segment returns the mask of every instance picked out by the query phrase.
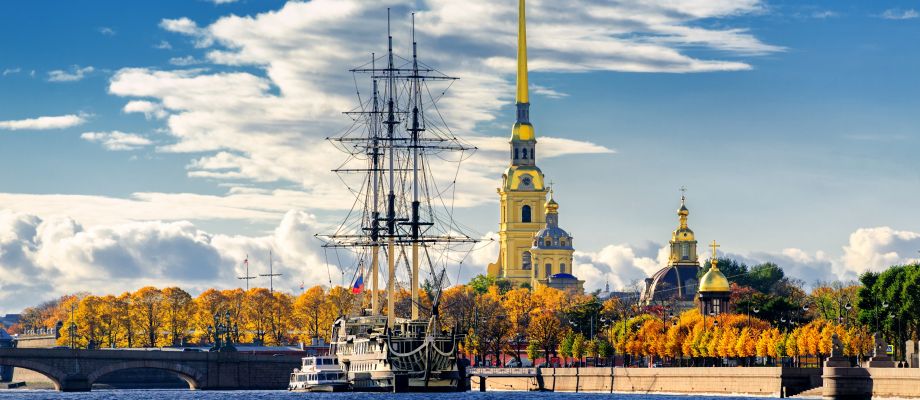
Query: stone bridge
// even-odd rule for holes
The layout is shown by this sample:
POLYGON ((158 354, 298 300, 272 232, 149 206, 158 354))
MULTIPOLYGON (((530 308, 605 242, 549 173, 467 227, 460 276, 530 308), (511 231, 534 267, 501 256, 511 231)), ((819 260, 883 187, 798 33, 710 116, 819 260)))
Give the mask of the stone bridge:
POLYGON ((66 392, 89 391, 96 380, 112 372, 133 369, 155 369, 173 372, 188 383, 191 389, 210 390, 277 390, 286 389, 291 371, 300 366, 300 357, 291 355, 252 354, 239 352, 221 353, 172 351, 37 349, 0 349, 0 364, 31 370, 46 376, 53 382, 57 390, 66 392))

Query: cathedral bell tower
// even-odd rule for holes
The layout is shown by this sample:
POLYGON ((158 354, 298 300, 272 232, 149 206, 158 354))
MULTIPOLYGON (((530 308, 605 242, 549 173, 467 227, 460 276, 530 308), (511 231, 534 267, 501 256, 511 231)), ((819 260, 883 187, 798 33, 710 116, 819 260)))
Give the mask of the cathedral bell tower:
POLYGON ((531 284, 533 264, 530 251, 534 234, 545 226, 545 207, 547 191, 544 184, 544 175, 536 165, 537 143, 534 128, 530 121, 528 83, 525 7, 525 0, 519 0, 519 24, 517 56, 518 60, 516 102, 516 121, 513 126, 510 142, 510 165, 503 174, 502 185, 498 190, 501 208, 499 237, 500 241, 499 259, 488 267, 488 275, 511 280, 517 287, 524 283, 531 284))

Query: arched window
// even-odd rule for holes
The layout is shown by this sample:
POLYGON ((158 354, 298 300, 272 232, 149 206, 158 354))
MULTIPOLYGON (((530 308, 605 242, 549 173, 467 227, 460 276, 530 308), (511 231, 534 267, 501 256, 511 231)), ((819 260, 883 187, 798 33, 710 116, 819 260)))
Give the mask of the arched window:
POLYGON ((546 263, 548 264, 545 264, 545 277, 548 278, 552 275, 552 266, 550 263, 546 263))
POLYGON ((520 149, 516 148, 514 150, 514 158, 515 160, 519 158, 519 150, 520 149))
POLYGON ((566 264, 562 263, 561 265, 560 263, 560 273, 566 273, 566 264))
POLYGON ((546 238, 545 242, 545 246, 548 247, 549 247, 553 244, 552 243, 550 238, 546 238))
POLYGON ((561 239, 560 244, 560 246, 565 247, 566 245, 566 241, 565 239, 561 239))
POLYGON ((681 245, 681 256, 683 260, 688 260, 689 258, 689 244, 685 243, 681 245))
POLYGON ((525 251, 522 256, 522 268, 525 270, 530 270, 532 267, 532 263, 531 259, 532 257, 530 252, 525 251))
POLYGON ((531 209, 532 208, 528 205, 524 205, 521 212, 522 216, 521 218, 522 222, 528 223, 532 222, 531 209))
POLYGON ((527 159, 528 157, 528 152, 526 148, 524 148, 523 150, 522 148, 523 155, 522 159, 527 159))

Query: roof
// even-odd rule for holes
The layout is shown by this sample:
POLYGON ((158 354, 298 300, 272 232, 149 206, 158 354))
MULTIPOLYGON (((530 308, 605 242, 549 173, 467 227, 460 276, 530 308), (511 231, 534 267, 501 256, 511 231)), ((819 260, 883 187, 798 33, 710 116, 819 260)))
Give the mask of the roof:
POLYGON ((574 275, 566 273, 558 273, 553 275, 549 278, 556 279, 570 279, 577 280, 577 279, 574 275))

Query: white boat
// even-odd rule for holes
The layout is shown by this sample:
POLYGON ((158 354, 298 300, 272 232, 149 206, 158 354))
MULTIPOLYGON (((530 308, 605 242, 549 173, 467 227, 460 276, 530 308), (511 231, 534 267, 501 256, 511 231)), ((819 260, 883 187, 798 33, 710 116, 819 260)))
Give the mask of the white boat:
POLYGON ((351 386, 346 377, 345 373, 334 356, 321 356, 317 357, 306 357, 302 358, 302 364, 301 368, 296 369, 291 373, 288 391, 294 391, 325 392, 337 392, 350 390, 351 386))

